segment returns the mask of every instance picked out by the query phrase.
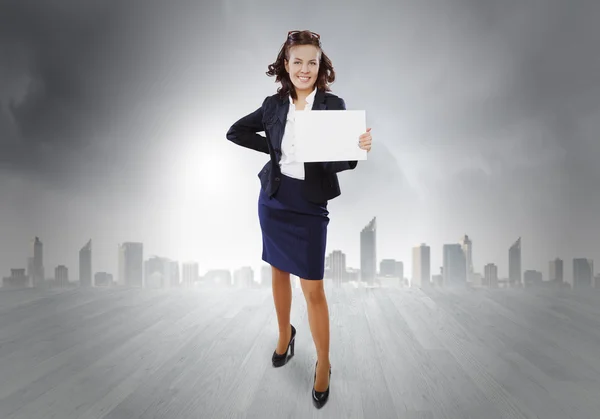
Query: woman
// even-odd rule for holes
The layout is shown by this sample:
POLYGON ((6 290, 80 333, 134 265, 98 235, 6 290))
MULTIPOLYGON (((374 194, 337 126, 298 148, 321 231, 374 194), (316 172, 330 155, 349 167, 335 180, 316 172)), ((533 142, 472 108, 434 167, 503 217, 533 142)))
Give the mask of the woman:
MULTIPOLYGON (((261 183, 258 206, 263 246, 262 259, 272 266, 272 287, 279 328, 279 340, 271 360, 275 367, 284 366, 293 355, 296 330, 290 322, 292 292, 290 274, 298 275, 307 304, 309 323, 317 353, 312 399, 318 409, 328 400, 331 369, 329 358, 329 313, 323 285, 324 265, 328 219, 327 201, 341 195, 337 173, 356 168, 357 161, 302 163, 295 160, 294 116, 296 112, 319 110, 345 110, 345 101, 330 92, 329 84, 334 83, 335 75, 331 61, 323 52, 319 35, 309 31, 291 31, 281 49, 275 62, 268 66, 267 76, 274 76, 281 86, 274 95, 267 97, 257 110, 234 123, 226 134, 227 139, 241 146, 268 154, 270 158, 258 175, 261 183), (257 133, 265 131, 266 137, 257 133)), ((357 146, 370 152, 372 139, 369 130, 359 137, 357 146)))

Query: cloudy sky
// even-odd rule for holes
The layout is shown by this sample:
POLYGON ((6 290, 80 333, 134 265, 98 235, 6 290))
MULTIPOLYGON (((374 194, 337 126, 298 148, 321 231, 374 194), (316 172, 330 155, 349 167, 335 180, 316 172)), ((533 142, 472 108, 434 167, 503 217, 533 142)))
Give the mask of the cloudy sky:
POLYGON ((432 246, 432 272, 439 271, 443 243, 455 243, 465 233, 474 240, 474 265, 479 272, 487 262, 498 263, 500 276, 507 276, 508 247, 521 235, 523 243, 523 269, 541 269, 546 277, 549 260, 557 256, 567 259, 567 277, 571 277, 571 257, 590 257, 600 261, 600 54, 600 3, 592 0, 441 0, 358 2, 350 9, 345 1, 309 2, 233 1, 0 0, 0 276, 7 276, 12 268, 25 267, 32 237, 39 236, 45 245, 45 265, 50 277, 58 264, 67 264, 76 280, 78 250, 92 237, 95 271, 117 272, 117 242, 143 241, 146 254, 200 262, 201 269, 260 265, 260 232, 257 219, 258 173, 267 156, 227 143, 224 133, 235 120, 257 108, 277 87, 265 73, 290 29, 309 29, 319 33, 338 74, 332 91, 345 99, 349 109, 365 109, 375 143, 369 158, 354 171, 341 174, 342 195, 330 202, 329 250, 343 249, 354 267, 359 265, 359 231, 374 216, 378 217, 378 257, 404 260, 407 277, 411 271, 411 248, 423 242, 432 246))

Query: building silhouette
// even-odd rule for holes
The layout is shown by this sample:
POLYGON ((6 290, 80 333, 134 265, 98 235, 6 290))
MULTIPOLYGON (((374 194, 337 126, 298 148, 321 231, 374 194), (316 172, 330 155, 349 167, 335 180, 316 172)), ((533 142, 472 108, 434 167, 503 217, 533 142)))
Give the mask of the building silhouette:
POLYGON ((108 287, 114 285, 113 276, 112 274, 105 272, 96 272, 94 275, 94 286, 97 287, 108 287))
POLYGON ((80 286, 85 287, 90 287, 93 285, 92 282, 92 241, 91 239, 79 250, 79 282, 80 286))
POLYGON ((487 263, 484 268, 484 284, 489 287, 495 288, 498 287, 498 270, 497 266, 493 263, 487 263))
POLYGON ((326 257, 326 261, 325 265, 326 275, 329 278, 333 280, 333 285, 337 286, 341 286, 342 283, 348 281, 346 262, 346 254, 339 250, 334 250, 326 257))
POLYGON ((126 242, 118 245, 118 284, 122 286, 133 287, 143 287, 143 243, 126 242))
POLYGON ((153 256, 144 262, 144 286, 152 288, 165 288, 178 287, 180 282, 179 271, 179 263, 164 257, 153 256))
POLYGON ((43 244, 40 239, 36 236, 32 244, 32 256, 29 260, 28 266, 29 270, 29 275, 33 287, 38 287, 44 284, 45 276, 45 272, 43 260, 43 244))
POLYGON ((382 277, 397 277, 397 274, 398 275, 396 271, 397 263, 395 259, 383 259, 380 261, 379 274, 382 277))
POLYGON ((460 242, 464 254, 466 266, 466 271, 467 281, 469 281, 472 274, 474 274, 473 260, 472 257, 472 249, 473 245, 472 240, 467 236, 469 235, 464 235, 460 242))
POLYGON ((573 258, 573 288, 586 288, 592 286, 593 270, 593 260, 584 258, 573 258))
POLYGON ((465 255, 462 244, 445 244, 443 247, 443 280, 444 286, 465 286, 467 281, 467 267, 465 255))
POLYGON ((255 286, 254 275, 254 270, 248 266, 244 266, 234 271, 233 280, 233 286, 240 288, 249 288, 255 286))
POLYGON ((184 262, 182 265, 182 285, 186 287, 190 287, 195 285, 199 278, 199 266, 197 262, 184 262))
POLYGON ((360 256, 361 264, 360 268, 361 274, 361 281, 369 285, 374 285, 377 272, 376 245, 376 217, 374 217, 363 229, 360 234, 360 256))
POLYGON ((552 283, 560 284, 564 283, 564 275, 563 262, 560 258, 556 258, 549 262, 549 281, 554 282, 552 283))
POLYGON ((520 286, 522 282, 521 255, 521 238, 519 237, 511 246, 508 253, 509 259, 509 282, 511 286, 520 286))
POLYGON ((16 269, 11 269, 11 275, 8 277, 3 277, 2 282, 2 287, 9 289, 14 289, 31 288, 32 286, 31 278, 26 274, 26 269, 22 268, 16 269))
POLYGON ((432 285, 436 287, 442 287, 443 285, 443 267, 440 267, 439 269, 439 273, 437 274, 433 274, 431 280, 432 285))
POLYGON ((535 270, 526 270, 523 274, 523 285, 529 287, 534 286, 538 286, 542 285, 543 277, 543 276, 542 272, 535 270))
POLYGON ((55 281, 55 285, 58 287, 67 287, 69 284, 69 273, 68 268, 64 265, 60 265, 55 268, 55 276, 54 274, 55 281))
POLYGON ((430 285, 431 279, 431 274, 430 247, 423 243, 419 246, 413 248, 413 268, 411 286, 420 287, 426 287, 430 285))

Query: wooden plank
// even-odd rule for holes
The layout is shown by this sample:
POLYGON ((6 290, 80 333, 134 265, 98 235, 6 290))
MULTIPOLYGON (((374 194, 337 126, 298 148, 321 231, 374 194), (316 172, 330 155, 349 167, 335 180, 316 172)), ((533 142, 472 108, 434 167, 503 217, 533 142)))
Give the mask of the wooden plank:
POLYGON ((141 290, 94 289, 42 294, 38 292, 18 294, 18 304, 0 300, 0 352, 0 417, 10 419, 80 419, 224 417, 235 418, 340 416, 349 418, 376 417, 464 419, 595 418, 600 407, 600 354, 597 350, 600 333, 586 330, 600 325, 600 311, 591 296, 554 290, 367 289, 327 288, 331 330, 332 391, 328 405, 321 411, 315 410, 310 400, 316 355, 308 322, 305 300, 300 288, 293 289, 292 320, 298 331, 295 358, 283 368, 271 367, 271 355, 277 341, 277 322, 270 288, 256 289, 141 290))

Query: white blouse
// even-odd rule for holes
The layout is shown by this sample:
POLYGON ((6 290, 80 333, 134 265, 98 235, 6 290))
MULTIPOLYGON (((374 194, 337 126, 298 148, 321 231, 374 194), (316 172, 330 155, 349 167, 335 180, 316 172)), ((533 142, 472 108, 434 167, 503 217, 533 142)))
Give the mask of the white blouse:
MULTIPOLYGON (((287 176, 298 179, 304 180, 304 163, 296 161, 295 156, 295 147, 296 143, 295 136, 295 112, 302 112, 296 110, 292 97, 290 96, 290 104, 287 116, 287 120, 281 145, 282 156, 279 163, 281 169, 281 173, 287 176)), ((304 111, 311 111, 317 88, 316 88, 307 96, 304 111)))

